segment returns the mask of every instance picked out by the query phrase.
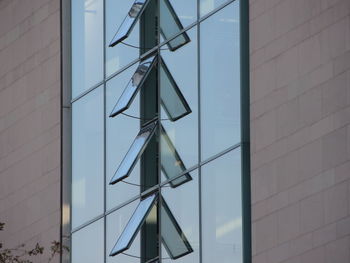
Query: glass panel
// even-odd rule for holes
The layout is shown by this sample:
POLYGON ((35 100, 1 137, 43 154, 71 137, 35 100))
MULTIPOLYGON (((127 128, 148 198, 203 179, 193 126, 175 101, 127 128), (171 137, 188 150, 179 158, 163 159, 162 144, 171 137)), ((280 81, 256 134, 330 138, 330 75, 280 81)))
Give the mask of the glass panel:
POLYGON ((242 201, 241 196, 241 156, 240 149, 236 149, 216 159, 202 167, 202 218, 203 262, 206 263, 218 262, 223 263, 242 263, 242 209, 241 205, 242 201))
POLYGON ((110 182, 110 184, 114 184, 120 181, 129 176, 129 175, 131 171, 142 154, 148 143, 155 131, 156 123, 152 123, 141 129, 139 133, 132 144, 123 160, 110 182))
MULTIPOLYGON (((221 5, 231 0, 200 0, 200 14, 201 16, 205 15, 210 12, 217 8, 221 5)), ((240 0, 235 0, 238 1, 240 0)))
POLYGON ((156 60, 156 56, 153 56, 141 62, 136 71, 133 75, 127 86, 112 111, 110 115, 110 117, 114 117, 128 108, 132 102, 135 97, 138 90, 141 87, 154 65, 156 60))
POLYGON ((170 120, 175 121, 184 116, 191 113, 191 110, 187 102, 176 83, 164 61, 161 58, 160 76, 161 98, 162 105, 170 120))
POLYGON ((198 171, 192 171, 191 174, 194 179, 176 188, 171 188, 169 183, 162 187, 162 194, 163 200, 161 217, 162 223, 161 227, 163 244, 162 251, 162 259, 168 261, 168 260, 183 263, 195 263, 199 262, 199 213, 198 178, 198 171))
POLYGON ((224 150, 240 141, 240 58, 239 35, 239 9, 238 2, 236 1, 204 21, 201 26, 200 54, 201 58, 201 110, 202 158, 204 160, 224 150))
POLYGON ((183 27, 186 27, 193 23, 197 20, 197 0, 168 0, 179 20, 183 27))
POLYGON ((193 252, 193 250, 181 228, 177 222, 174 216, 170 210, 164 199, 162 202, 161 216, 162 222, 162 241, 165 248, 172 259, 177 259, 186 255, 193 252))
MULTIPOLYGON (((187 169, 184 165, 180 157, 170 139, 166 133, 163 127, 161 127, 161 149, 162 171, 164 175, 167 179, 175 178, 174 177, 182 173, 187 169)), ((182 176, 170 182, 171 187, 176 187, 188 181, 193 180, 189 173, 187 173, 182 176)))
POLYGON ((72 3, 72 96, 73 98, 90 88, 103 79, 103 0, 74 0, 72 3))
POLYGON ((79 263, 83 262, 88 263, 104 262, 104 229, 103 219, 101 219, 95 222, 72 234, 71 260, 72 263, 79 263))
MULTIPOLYGON (((177 34, 182 30, 183 30, 183 26, 171 3, 167 0, 160 0, 160 25, 161 33, 164 39, 169 39, 177 34)), ((180 35, 168 43, 168 47, 172 52, 184 45, 190 41, 190 39, 186 32, 185 32, 180 35)))
POLYGON ((139 56, 139 49, 131 47, 132 46, 138 47, 139 45, 139 22, 137 22, 130 34, 125 42, 126 44, 130 44, 131 46, 127 46, 122 43, 113 47, 109 47, 109 44, 113 38, 129 11, 132 5, 132 1, 128 0, 106 0, 106 48, 105 46, 106 54, 106 75, 108 76, 125 66, 131 62, 139 56))
POLYGON ((126 38, 127 38, 143 11, 148 0, 135 0, 131 8, 124 19, 117 32, 111 41, 109 45, 111 47, 112 47, 124 40, 126 38))
MULTIPOLYGON (((179 175, 179 172, 183 172, 184 167, 189 168, 198 164, 198 103, 197 58, 196 27, 187 32, 192 41, 175 52, 167 50, 162 50, 161 55, 178 87, 178 91, 182 93, 182 100, 186 100, 191 112, 185 116, 173 122, 168 120, 169 115, 165 109, 164 104, 161 111, 162 125, 172 145, 170 147, 162 138, 161 143, 162 156, 161 160, 164 167, 171 170, 171 174, 169 171, 169 178, 179 175), (174 157, 182 162, 174 164, 174 157), (178 158, 171 153, 177 151, 178 158), (171 166, 168 162, 172 163, 171 166)), ((174 96, 169 88, 164 88, 165 84, 161 77, 161 86, 160 90, 162 99, 169 98, 174 101, 174 96)), ((176 115, 180 116, 184 109, 181 104, 177 104, 178 108, 172 106, 168 106, 168 110, 174 108, 173 112, 178 112, 176 115)), ((163 177, 163 180, 169 179, 167 177, 163 177)))
POLYGON ((104 142, 103 137, 103 87, 99 87, 77 101, 73 103, 72 108, 72 228, 76 227, 102 213, 103 213, 103 186, 104 182, 103 177, 104 173, 103 164, 103 146, 104 142))
POLYGON ((106 229, 106 259, 107 263, 140 263, 140 259, 136 257, 140 257, 140 234, 137 235, 132 244, 126 253, 122 253, 117 256, 113 257, 108 256, 115 244, 117 238, 120 236, 131 217, 136 208, 140 201, 138 200, 124 206, 116 211, 107 216, 106 229))
POLYGON ((122 233, 117 242, 110 253, 110 256, 114 256, 128 249, 136 236, 142 224, 149 213, 156 199, 156 194, 154 194, 142 200, 139 204, 126 226, 122 233))
POLYGON ((109 114, 112 110, 117 100, 121 95, 131 76, 135 71, 138 65, 136 64, 107 82, 106 93, 106 159, 106 172, 107 208, 108 210, 138 195, 140 191, 140 173, 139 164, 136 165, 130 174, 129 178, 115 185, 110 185, 109 183, 114 174, 127 152, 140 129, 140 122, 138 118, 140 113, 139 102, 139 95, 136 95, 133 103, 127 111, 127 113, 137 118, 128 117, 122 114, 115 118, 110 118, 109 114))

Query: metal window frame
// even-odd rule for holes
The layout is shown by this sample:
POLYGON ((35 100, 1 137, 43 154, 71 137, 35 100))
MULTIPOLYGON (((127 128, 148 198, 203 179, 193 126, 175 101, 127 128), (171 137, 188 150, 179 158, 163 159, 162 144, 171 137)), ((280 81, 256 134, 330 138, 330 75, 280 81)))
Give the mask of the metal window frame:
POLYGON ((132 216, 130 218, 128 222, 111 251, 109 255, 110 256, 112 257, 117 255, 130 248, 131 245, 140 230, 146 219, 153 207, 156 203, 158 199, 158 194, 155 194, 148 196, 141 200, 134 212, 132 216), (127 243, 127 245, 115 251, 115 249, 120 241, 128 230, 128 228, 132 227, 131 225, 133 221, 137 215, 138 209, 141 209, 142 202, 144 202, 149 199, 150 197, 150 204, 147 206, 146 211, 143 212, 142 216, 138 221, 137 226, 133 232, 127 243))
POLYGON ((129 176, 135 166, 137 162, 140 158, 154 134, 158 123, 156 122, 151 122, 142 128, 134 140, 128 151, 124 157, 118 168, 111 179, 109 183, 111 185, 115 184, 121 181, 129 176), (127 173, 121 176, 117 176, 118 170, 122 167, 124 163, 128 158, 128 156, 131 152, 131 150, 134 144, 140 136, 148 131, 150 133, 149 134, 139 150, 136 156, 133 160, 131 166, 128 167, 127 173))
MULTIPOLYGON (((139 19, 144 11, 148 4, 151 0, 144 0, 144 1, 141 8, 138 12, 136 16, 134 17, 132 22, 130 26, 126 32, 120 37, 116 39, 115 39, 118 34, 120 29, 122 28, 124 23, 126 22, 129 17, 129 15, 126 16, 121 24, 118 29, 116 33, 113 37, 109 45, 109 47, 112 47, 116 45, 124 40, 128 37, 139 19)), ((139 0, 135 0, 132 6, 128 12, 128 15, 132 10, 135 5, 136 5, 139 0)))
MULTIPOLYGON (((175 188, 179 186, 192 180, 192 176, 188 173, 184 173, 186 174, 181 173, 175 176, 171 177, 168 174, 162 162, 161 163, 161 169, 166 178, 172 181, 169 181, 170 187, 175 188), (181 178, 185 178, 186 179, 179 183, 175 183, 174 177, 177 181, 181 178), (181 174, 181 177, 177 177, 177 176, 181 174)), ((161 135, 159 135, 164 137, 165 142, 174 156, 174 157, 180 165, 183 172, 187 170, 187 169, 183 163, 181 158, 173 144, 171 140, 167 134, 165 129, 162 124, 161 127, 161 135)))
MULTIPOLYGON (((67 157, 69 156, 71 139, 69 134, 70 118, 70 108, 72 103, 78 100, 96 88, 100 86, 141 60, 143 57, 148 56, 153 52, 158 50, 162 47, 185 31, 200 25, 200 23, 236 0, 231 0, 219 6, 207 14, 201 17, 198 15, 196 21, 185 27, 182 31, 151 49, 119 70, 108 76, 104 75, 104 81, 97 83, 87 90, 72 98, 67 90, 71 89, 69 79, 71 75, 70 68, 70 7, 70 1, 66 2, 61 0, 61 32, 62 36, 61 41, 61 98, 61 119, 62 123, 61 134, 62 145, 61 160, 61 209, 62 213, 61 224, 61 244, 69 244, 71 234, 76 232, 101 218, 106 216, 135 200, 145 193, 134 197, 108 210, 76 228, 70 229, 69 223, 63 227, 63 215, 69 219, 69 209, 66 208, 67 202, 70 198, 70 168, 69 170, 70 162, 67 157), (69 231, 66 230, 69 225, 69 231)), ((238 147, 242 147, 242 169, 243 235, 243 263, 251 263, 251 229, 250 184, 250 164, 249 141, 249 23, 249 4, 242 0, 240 2, 240 16, 241 30, 240 34, 241 48, 241 96, 242 116, 241 120, 242 130, 242 141, 236 145, 229 148, 206 160, 200 160, 199 163, 188 169, 188 171, 199 169, 203 165, 217 158, 238 147)), ((69 262, 70 259, 61 256, 61 262, 69 262)), ((168 181, 160 184, 163 185, 170 182, 168 181)), ((199 228, 200 233, 202 228, 199 228)), ((197 33, 199 36, 199 29, 197 33)), ((197 3, 201 2, 197 0, 197 3)))
POLYGON ((178 234, 181 238, 184 244, 187 249, 187 251, 181 254, 177 255, 173 255, 173 254, 169 246, 165 241, 162 234, 161 236, 162 242, 170 257, 174 260, 178 259, 193 252, 194 251, 186 237, 176 220, 171 211, 164 198, 162 198, 162 206, 161 204, 162 209, 164 209, 166 214, 169 216, 170 220, 172 223, 178 234))
MULTIPOLYGON (((177 32, 183 32, 179 34, 174 34, 178 36, 174 38, 170 41, 165 44, 168 46, 169 50, 173 52, 185 45, 191 41, 186 31, 183 31, 184 28, 173 7, 169 1, 170 0, 159 0, 164 2, 168 9, 170 13, 172 18, 180 30, 177 32), (185 41, 180 45, 173 47, 171 44, 171 42, 175 40, 177 37, 181 37, 180 36, 184 37, 185 41)), ((161 24, 160 26, 160 32, 164 39, 168 39, 165 34, 164 30, 163 30, 161 24)))
POLYGON ((160 59, 160 66, 164 71, 171 84, 172 87, 177 95, 177 97, 181 103, 184 107, 186 111, 182 114, 178 116, 174 117, 171 114, 169 109, 167 108, 166 103, 162 96, 161 92, 160 97, 163 108, 167 115, 170 120, 174 122, 178 120, 191 113, 192 111, 188 103, 182 93, 171 73, 168 68, 163 58, 159 55, 160 59))
POLYGON ((137 93, 147 79, 148 76, 156 64, 158 55, 154 55, 151 57, 149 57, 142 60, 134 73, 133 76, 128 83, 124 90, 122 94, 113 108, 109 116, 110 117, 114 117, 121 113, 130 107, 130 106, 137 94, 137 93), (134 86, 132 84, 133 78, 138 72, 142 70, 142 67, 147 63, 149 63, 149 67, 148 65, 146 72, 142 75, 142 77, 140 81, 134 89, 130 97, 126 99, 126 97, 128 93, 128 89, 130 89, 134 86), (123 106, 119 104, 126 100, 127 104, 123 106), (115 109, 118 108, 118 110, 115 109), (117 106, 120 105, 119 107, 117 106))

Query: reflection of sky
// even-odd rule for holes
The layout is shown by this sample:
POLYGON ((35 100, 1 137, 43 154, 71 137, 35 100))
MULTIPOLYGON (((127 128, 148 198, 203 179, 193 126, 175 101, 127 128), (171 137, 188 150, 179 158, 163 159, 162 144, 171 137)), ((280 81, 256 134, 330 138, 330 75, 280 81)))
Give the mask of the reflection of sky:
POLYGON ((73 76, 72 77, 72 91, 73 97, 92 87, 103 78, 103 0, 74 0, 72 4, 72 65, 73 76))
POLYGON ((238 4, 234 2, 207 19, 203 21, 201 28, 201 40, 200 44, 201 64, 201 87, 202 147, 202 157, 205 159, 224 150, 240 141, 240 69, 239 28, 239 24, 234 22, 238 20, 239 15, 238 4))
POLYGON ((103 209, 103 181, 100 176, 103 175, 103 87, 99 87, 85 96, 73 103, 72 118, 72 179, 73 207, 72 216, 73 227, 89 220, 101 213, 103 209))
POLYGON ((237 218, 236 218, 216 228, 216 238, 220 238, 225 235, 230 234, 228 233, 235 231, 233 230, 240 229, 242 226, 242 221, 241 217, 237 218))

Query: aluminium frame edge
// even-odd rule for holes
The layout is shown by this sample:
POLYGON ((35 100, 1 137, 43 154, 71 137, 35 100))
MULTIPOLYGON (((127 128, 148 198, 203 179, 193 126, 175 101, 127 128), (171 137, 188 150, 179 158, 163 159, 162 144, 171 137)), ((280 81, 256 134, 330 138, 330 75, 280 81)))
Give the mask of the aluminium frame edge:
MULTIPOLYGON (((60 201, 61 211, 60 234, 60 239, 61 251, 63 251, 62 246, 63 245, 67 246, 70 250, 71 246, 71 153, 71 123, 71 71, 71 1, 60 0, 60 53, 61 51, 60 60, 60 78, 61 82, 60 93, 61 98, 60 113, 60 138, 61 142, 60 151, 60 201)), ((66 254, 60 253, 60 263, 67 263, 71 262, 71 253, 69 252, 66 254)))

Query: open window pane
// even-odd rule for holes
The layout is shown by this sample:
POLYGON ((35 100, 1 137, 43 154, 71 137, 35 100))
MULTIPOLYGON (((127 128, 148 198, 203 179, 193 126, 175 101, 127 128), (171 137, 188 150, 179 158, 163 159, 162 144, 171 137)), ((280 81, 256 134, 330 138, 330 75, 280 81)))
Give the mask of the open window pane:
POLYGON ((120 181, 129 176, 130 173, 138 160, 142 154, 151 138, 155 131, 156 123, 157 122, 154 122, 141 129, 128 151, 122 162, 118 168, 110 182, 110 184, 114 184, 120 181))
POLYGON ((112 40, 109 46, 112 47, 119 43, 128 37, 128 36, 135 25, 138 19, 144 10, 149 0, 135 0, 130 10, 112 40))
POLYGON ((128 249, 136 236, 148 214, 149 214, 156 199, 157 195, 153 194, 140 202, 121 235, 110 253, 110 256, 114 256, 128 249))
POLYGON ((141 62, 128 84, 123 93, 114 107, 111 113, 110 112, 110 117, 114 117, 128 108, 134 99, 139 88, 144 82, 156 61, 156 56, 153 56, 141 62))
POLYGON ((193 250, 186 237, 173 215, 169 208, 164 199, 162 201, 161 218, 161 222, 162 240, 165 248, 172 259, 176 259, 186 255, 194 251, 193 250))
MULTIPOLYGON (((161 34, 163 35, 164 39, 169 39, 177 34, 182 30, 184 29, 174 9, 171 4, 168 0, 161 0, 160 3, 160 26, 161 34)), ((188 36, 186 32, 185 32, 180 35, 174 39, 170 41, 167 45, 171 51, 174 51, 189 42, 190 42, 190 38, 188 36)))
MULTIPOLYGON (((175 148, 165 130, 162 125, 161 130, 161 161, 162 171, 168 180, 169 179, 173 178, 183 173, 186 169, 181 158, 175 148)), ((176 187, 193 179, 188 172, 182 176, 170 182, 171 187, 176 187)))
POLYGON ((161 58, 160 79, 161 95, 161 99, 162 105, 170 120, 175 121, 181 118, 190 113, 191 113, 191 109, 188 104, 176 83, 165 63, 161 58))

